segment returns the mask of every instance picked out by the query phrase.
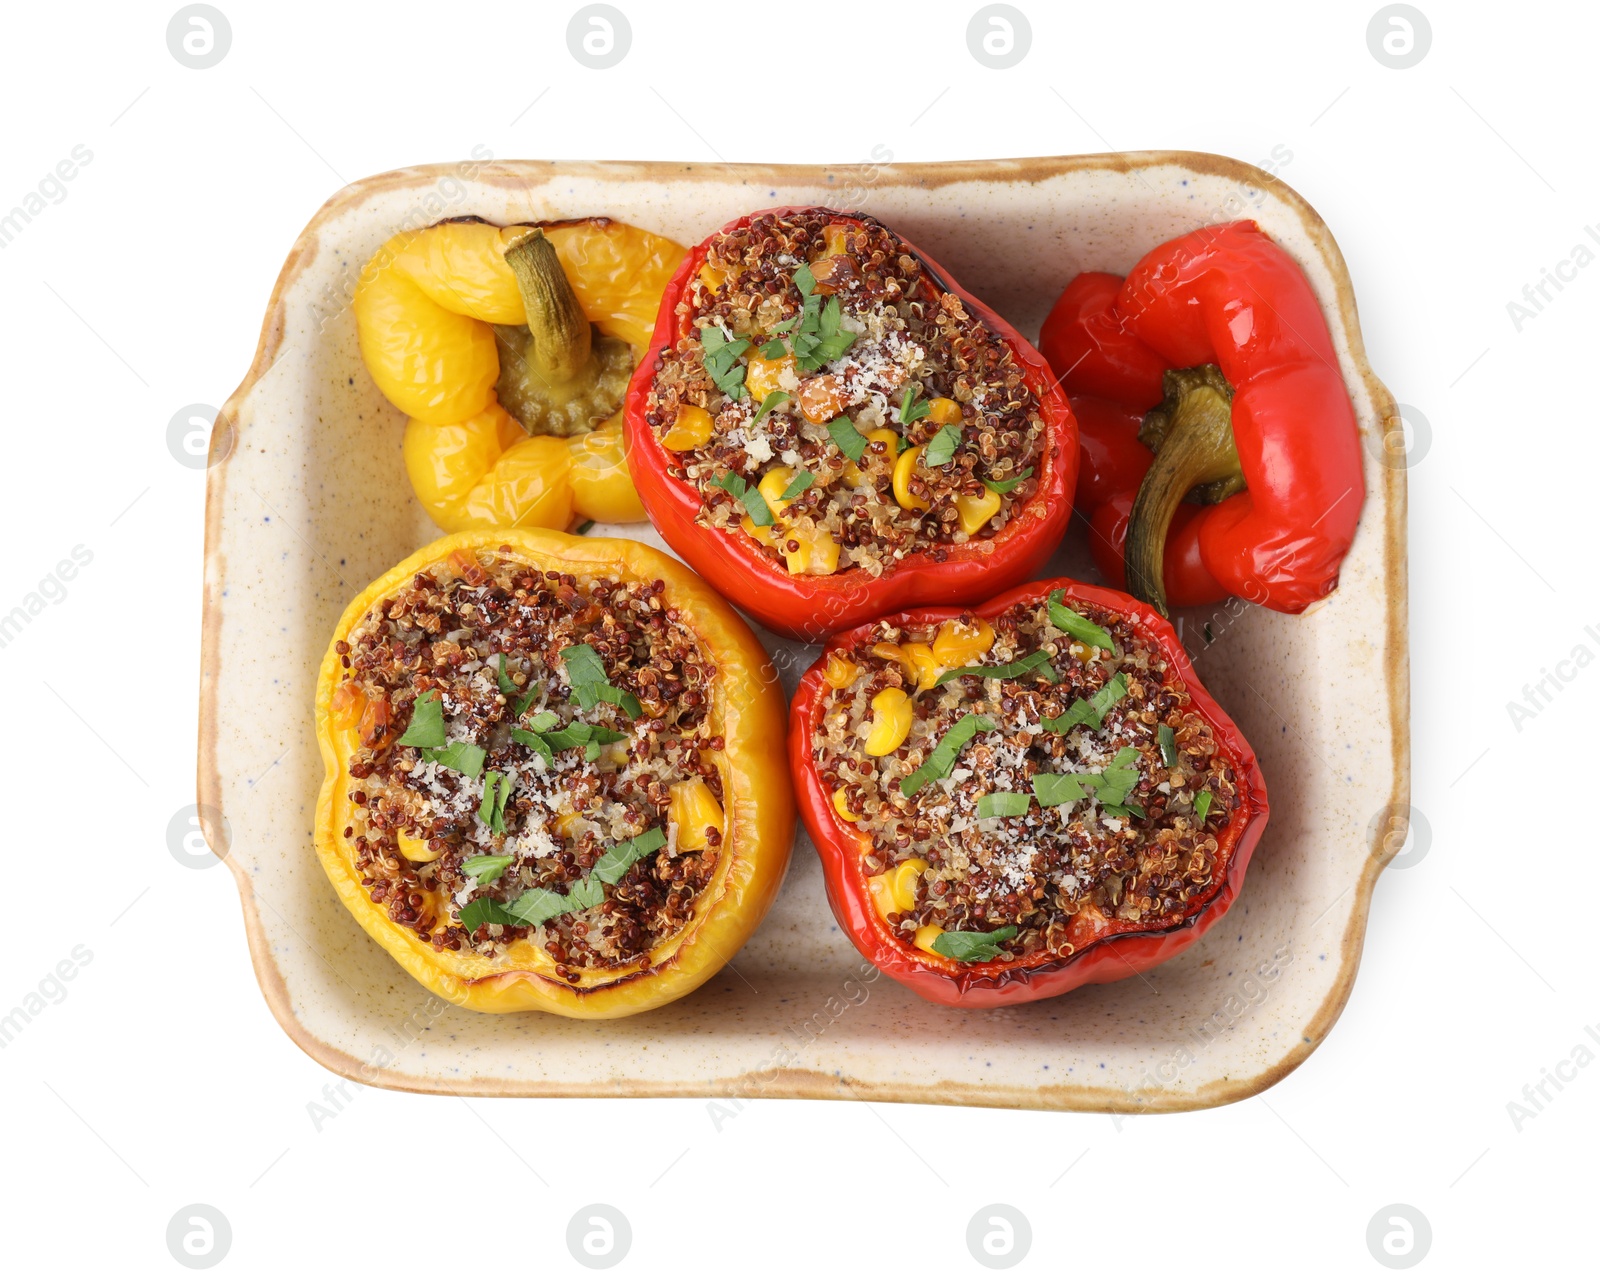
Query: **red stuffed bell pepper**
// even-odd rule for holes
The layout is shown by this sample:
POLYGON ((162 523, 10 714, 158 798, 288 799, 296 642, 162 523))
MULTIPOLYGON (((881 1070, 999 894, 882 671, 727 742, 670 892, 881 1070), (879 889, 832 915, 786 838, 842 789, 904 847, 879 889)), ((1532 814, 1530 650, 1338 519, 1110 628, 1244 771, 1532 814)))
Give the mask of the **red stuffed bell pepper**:
POLYGON ((1061 579, 1023 585, 972 611, 922 609, 887 617, 834 636, 800 683, 790 714, 789 759, 802 815, 820 854, 833 913, 865 957, 928 1000, 967 1008, 1016 1004, 1140 973, 1188 947, 1231 906, 1268 818, 1265 784, 1251 747, 1200 684, 1171 626, 1149 607, 1113 590, 1061 579))
POLYGON ((1075 501, 1091 525, 1091 549, 1107 578, 1166 613, 1167 607, 1213 603, 1233 594, 1275 610, 1297 613, 1334 591, 1365 496, 1357 424, 1322 310, 1300 267, 1250 221, 1193 231, 1148 253, 1125 279, 1099 272, 1081 274, 1069 284, 1044 324, 1039 347, 1063 378, 1080 422, 1082 458, 1075 501))
POLYGON ((930 259, 872 218, 815 208, 775 210, 741 217, 691 251, 665 292, 653 341, 629 388, 626 421, 629 466, 649 515, 669 545, 723 594, 776 632, 809 641, 907 604, 971 602, 1030 577, 1049 557, 1069 520, 1078 449, 1071 409, 1044 361, 1011 326, 958 286, 930 259))

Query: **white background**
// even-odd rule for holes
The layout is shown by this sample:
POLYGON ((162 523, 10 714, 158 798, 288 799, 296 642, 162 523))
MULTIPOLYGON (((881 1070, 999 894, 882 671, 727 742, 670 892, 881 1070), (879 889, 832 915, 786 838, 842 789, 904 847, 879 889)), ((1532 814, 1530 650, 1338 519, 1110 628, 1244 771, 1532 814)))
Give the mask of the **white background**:
POLYGON ((1000 1200, 1030 1218, 1033 1250, 1020 1269, 1379 1270, 1365 1240, 1369 1218, 1397 1201, 1423 1211, 1434 1235, 1423 1270, 1538 1269, 1593 1263, 1593 1144, 1600 1065, 1586 1067, 1520 1128, 1507 1108, 1600 1024, 1594 924, 1597 670, 1585 668, 1519 730, 1505 705, 1580 644, 1600 654, 1593 549, 1597 448, 1593 374, 1600 268, 1584 267, 1519 331, 1506 306, 1574 251, 1600 216, 1593 91, 1597 18, 1549 6, 1424 4, 1433 45, 1414 68, 1387 69, 1367 47, 1375 4, 1057 5, 1025 0, 1033 47, 1013 70, 980 67, 964 34, 977 4, 669 5, 619 0, 633 27, 629 56, 608 72, 578 66, 564 38, 575 4, 258 4, 218 0, 233 29, 229 55, 207 71, 180 66, 165 43, 174 4, 10 8, 1 94, 0 212, 18 202, 81 143, 93 158, 0 253, 7 471, 0 613, 20 603, 80 544, 93 559, 0 655, 7 704, 8 914, 0 1013, 22 1002, 79 944, 92 958, 0 1054, 7 1113, 0 1199, 9 1267, 175 1269, 164 1234, 181 1205, 209 1203, 229 1219, 233 1243, 221 1270, 447 1265, 576 1270, 564 1237, 573 1211, 597 1199, 624 1210, 635 1237, 623 1269, 977 1269, 963 1238, 974 1209, 1000 1200), (479 143, 500 157, 862 162, 879 143, 903 161, 1177 147, 1259 161, 1286 147, 1280 175, 1323 213, 1347 257, 1375 370, 1430 426, 1410 470, 1414 800, 1432 828, 1427 857, 1378 881, 1364 963, 1344 1017, 1309 1062, 1263 1097, 1218 1111, 1116 1122, 1104 1116, 757 1100, 717 1129, 703 1101, 470 1101, 362 1089, 318 1131, 306 1109, 333 1078, 299 1052, 271 1019, 249 968, 236 889, 227 871, 188 871, 167 854, 167 821, 194 797, 203 477, 168 454, 167 421, 185 403, 221 403, 245 372, 274 277, 301 226, 342 183, 400 165, 462 159, 479 143))

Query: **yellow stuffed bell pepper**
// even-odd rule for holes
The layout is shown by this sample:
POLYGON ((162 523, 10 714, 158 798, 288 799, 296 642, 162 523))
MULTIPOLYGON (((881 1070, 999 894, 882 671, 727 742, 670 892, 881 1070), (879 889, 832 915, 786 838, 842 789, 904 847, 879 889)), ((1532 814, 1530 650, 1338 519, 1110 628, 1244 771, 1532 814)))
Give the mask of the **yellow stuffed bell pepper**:
POLYGON ((663 290, 685 252, 680 244, 605 217, 543 226, 496 227, 477 220, 453 221, 394 236, 366 263, 353 300, 363 361, 384 395, 409 416, 403 448, 406 467, 417 496, 437 524, 447 531, 516 526, 566 529, 576 518, 610 522, 640 521, 646 516, 628 473, 622 442, 622 402, 634 364, 648 346, 663 290))
POLYGON ((490 1012, 542 1010, 580 1019, 620 1017, 671 1002, 713 976, 753 932, 778 890, 791 850, 795 810, 784 755, 785 698, 761 646, 733 609, 687 568, 644 544, 539 530, 495 530, 449 535, 413 555, 365 589, 344 612, 321 670, 314 714, 325 771, 314 828, 317 853, 341 900, 368 933, 426 988, 455 1004, 490 1012))

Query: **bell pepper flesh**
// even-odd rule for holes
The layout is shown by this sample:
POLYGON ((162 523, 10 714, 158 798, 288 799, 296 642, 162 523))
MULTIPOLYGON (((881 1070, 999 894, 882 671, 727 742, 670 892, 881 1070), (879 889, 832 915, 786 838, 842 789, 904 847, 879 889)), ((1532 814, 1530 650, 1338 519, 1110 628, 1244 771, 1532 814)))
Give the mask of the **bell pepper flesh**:
POLYGON ((1213 364, 1232 388, 1231 427, 1245 489, 1213 505, 1179 505, 1160 556, 1167 600, 1173 605, 1203 605, 1234 595, 1276 610, 1298 614, 1333 591, 1356 529, 1365 492, 1357 424, 1325 316, 1299 266, 1250 221, 1200 229, 1162 245, 1141 259, 1125 279, 1099 272, 1080 274, 1068 285, 1044 324, 1039 348, 1061 375, 1079 417, 1083 456, 1076 496, 1091 525, 1090 547, 1107 579, 1123 585, 1129 514, 1156 457, 1137 439, 1138 423, 1163 400, 1163 378, 1169 371, 1213 364))
MULTIPOLYGON (((707 527, 698 520, 703 498, 693 485, 668 473, 675 462, 646 420, 646 405, 659 352, 686 332, 689 315, 678 313, 680 302, 705 263, 710 238, 689 251, 664 292, 650 349, 635 371, 625 409, 625 436, 630 468, 644 506, 666 542, 714 586, 774 632, 813 643, 836 629, 856 625, 869 617, 909 605, 973 601, 1027 578, 1042 566, 1062 536, 1071 513, 1071 493, 1077 472, 1076 423, 1048 365, 1012 326, 950 278, 949 274, 901 236, 907 252, 919 258, 932 276, 1008 345, 1019 367, 1038 394, 1045 430, 1033 497, 1013 506, 1011 522, 990 538, 907 556, 876 578, 854 569, 823 575, 792 574, 763 554, 750 537, 707 527)), ((813 210, 782 208, 749 214, 726 225, 720 234, 743 228, 760 216, 793 214, 813 210)), ((861 221, 839 212, 840 223, 861 221)))
MULTIPOLYGON (((873 840, 837 813, 833 786, 814 760, 815 739, 837 684, 828 677, 849 650, 868 640, 878 625, 868 624, 834 635, 801 680, 790 707, 789 761, 801 817, 817 848, 829 901, 838 923, 866 959, 930 1002, 965 1008, 986 1008, 1026 1003, 1088 985, 1139 975, 1186 949, 1227 912, 1241 888, 1248 863, 1268 821, 1265 781, 1254 753, 1235 724, 1198 682, 1188 657, 1172 626, 1150 607, 1121 592, 1064 578, 1023 584, 974 609, 981 618, 993 619, 1020 602, 1035 603, 1060 589, 1067 607, 1079 601, 1102 606, 1126 618, 1147 645, 1158 650, 1191 698, 1191 707, 1206 721, 1237 778, 1240 805, 1218 837, 1220 870, 1214 891, 1196 900, 1185 920, 1176 927, 1152 932, 1137 923, 1080 912, 1073 935, 1076 950, 1064 957, 1043 954, 1029 963, 963 963, 931 950, 938 927, 926 926, 910 937, 891 929, 884 914, 881 882, 875 887, 864 862, 873 840)), ((932 627, 961 617, 962 611, 926 607, 887 617, 895 627, 932 627)))
POLYGON ((320 671, 315 707, 316 732, 326 771, 314 821, 316 852, 340 899, 371 937, 426 988, 454 1004, 486 1012, 541 1010, 576 1018, 613 1018, 648 1010, 686 994, 714 975, 750 936, 775 897, 788 863, 795 813, 783 756, 783 695, 763 649, 743 621, 706 584, 675 560, 639 542, 571 536, 546 530, 498 529, 449 535, 412 555, 363 590, 344 612, 320 671), (519 940, 494 957, 435 948, 413 931, 396 925, 368 895, 343 830, 352 820, 347 763, 361 741, 349 694, 339 694, 342 670, 338 646, 373 605, 437 562, 504 546, 536 569, 560 571, 580 579, 663 580, 662 606, 676 609, 718 666, 711 717, 726 746, 717 758, 724 789, 723 832, 716 871, 684 929, 650 954, 650 969, 586 970, 575 986, 555 977, 554 962, 535 942, 519 940))
MULTIPOLYGON (((380 248, 363 271, 353 300, 363 359, 383 395, 409 416, 404 445, 406 468, 418 497, 438 526, 447 531, 519 525, 566 529, 576 517, 617 524, 646 517, 628 472, 622 440, 622 408, 594 428, 561 440, 563 448, 523 445, 536 440, 495 400, 500 358, 492 325, 524 325, 525 303, 505 254, 527 227, 497 227, 472 221, 447 223, 396 235, 380 248)), ((596 218, 543 228, 584 315, 603 334, 642 352, 649 343, 661 290, 685 251, 670 240, 610 219, 596 218)))

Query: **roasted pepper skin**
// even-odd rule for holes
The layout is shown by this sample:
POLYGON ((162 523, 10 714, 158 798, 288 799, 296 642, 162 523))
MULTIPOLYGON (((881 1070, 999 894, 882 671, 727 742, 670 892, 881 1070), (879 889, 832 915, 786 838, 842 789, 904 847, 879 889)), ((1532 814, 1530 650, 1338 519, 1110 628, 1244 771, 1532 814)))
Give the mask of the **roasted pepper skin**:
MULTIPOLYGON (((721 531, 696 522, 702 500, 695 487, 668 474, 673 461, 646 420, 646 401, 661 351, 688 332, 688 318, 677 314, 678 305, 705 260, 710 239, 691 249, 664 292, 650 350, 637 366, 628 396, 624 424, 629 466, 645 508, 667 544, 721 592, 775 633, 810 643, 891 610, 917 604, 970 602, 1026 579, 1043 565, 1066 530, 1078 465, 1077 428, 1070 407, 1043 358, 1010 324, 956 283, 942 267, 899 236, 932 276, 1005 341, 1039 399, 1045 434, 1035 474, 1039 488, 1029 500, 1013 506, 1011 521, 995 536, 945 548, 943 562, 926 553, 911 555, 875 579, 858 570, 825 575, 794 575, 764 555, 748 536, 721 531)), ((754 212, 729 223, 719 234, 730 233, 769 213, 781 216, 814 210, 791 207, 754 212)), ((863 225, 863 218, 835 212, 838 221, 863 225)))
POLYGON ((501 529, 449 535, 420 550, 372 583, 354 599, 340 620, 320 672, 315 703, 315 728, 326 771, 314 820, 316 853, 341 901, 372 938, 426 988, 455 1005, 486 1012, 541 1010, 572 1018, 617 1018, 657 1007, 689 993, 721 969, 753 932, 775 897, 787 867, 794 830, 794 807, 783 754, 784 697, 765 652, 744 622, 698 577, 665 554, 634 541, 580 537, 545 530, 501 529), (553 570, 577 576, 664 580, 663 606, 675 609, 713 655, 718 668, 716 717, 726 745, 722 767, 727 825, 716 874, 683 937, 656 949, 650 970, 600 978, 588 973, 575 987, 554 976, 554 964, 533 944, 523 939, 494 959, 467 952, 436 951, 414 932, 392 924, 383 908, 368 897, 343 832, 353 808, 346 796, 347 760, 355 745, 355 728, 337 726, 331 708, 342 670, 337 646, 372 605, 423 570, 456 554, 503 547, 540 570, 553 570))
MULTIPOLYGON (((832 690, 826 678, 830 658, 866 639, 876 625, 867 624, 832 637, 800 682, 790 708, 789 760, 801 816, 822 861, 827 896, 838 923, 866 959, 923 998, 942 1005, 976 1009, 1016 1005, 1058 995, 1084 985, 1114 981, 1146 971, 1187 949, 1232 906, 1269 816, 1265 782, 1254 753, 1235 724, 1196 680, 1193 667, 1171 625, 1151 608, 1118 591, 1062 578, 1023 584, 974 609, 979 618, 992 619, 1019 602, 1035 603, 1060 588, 1068 605, 1079 600, 1103 606, 1127 618, 1148 642, 1160 649, 1192 697, 1192 708, 1211 725, 1220 751, 1235 769, 1241 803, 1219 840, 1220 880, 1214 893, 1195 901, 1183 926, 1156 933, 1138 932, 1137 925, 1080 912, 1072 938, 1077 950, 1069 956, 1022 968, 1004 962, 962 963, 922 949, 892 931, 873 903, 863 860, 872 840, 835 809, 828 784, 816 767, 812 742, 832 690)), ((965 614, 959 610, 929 607, 887 618, 895 625, 931 626, 965 614)))
POLYGON ((1244 221, 1200 229, 1162 245, 1141 259, 1126 278, 1098 272, 1080 274, 1068 285, 1043 325, 1039 348, 1062 377, 1079 418, 1082 456, 1075 499, 1091 526, 1090 548, 1108 580, 1124 588, 1124 549, 1130 510, 1153 455, 1135 436, 1141 417, 1163 399, 1164 371, 1215 363, 1233 388, 1232 429, 1247 489, 1212 506, 1181 505, 1164 548, 1167 595, 1174 606, 1210 604, 1233 594, 1275 610, 1298 614, 1336 589, 1342 561, 1352 542, 1365 494, 1357 423, 1324 314, 1300 267, 1255 225, 1244 221))
MULTIPOLYGON (((362 271, 353 301, 363 361, 386 397, 409 416, 402 451, 413 489, 432 519, 446 532, 516 525, 566 529, 576 517, 616 524, 646 518, 626 468, 620 410, 589 433, 554 439, 530 435, 498 402, 495 387, 501 364, 492 324, 521 325, 527 314, 503 249, 524 227, 496 227, 474 218, 398 233, 383 245, 362 271)), ((603 333, 643 351, 649 340, 661 290, 684 252, 680 244, 604 217, 544 226, 587 318, 603 333)))

